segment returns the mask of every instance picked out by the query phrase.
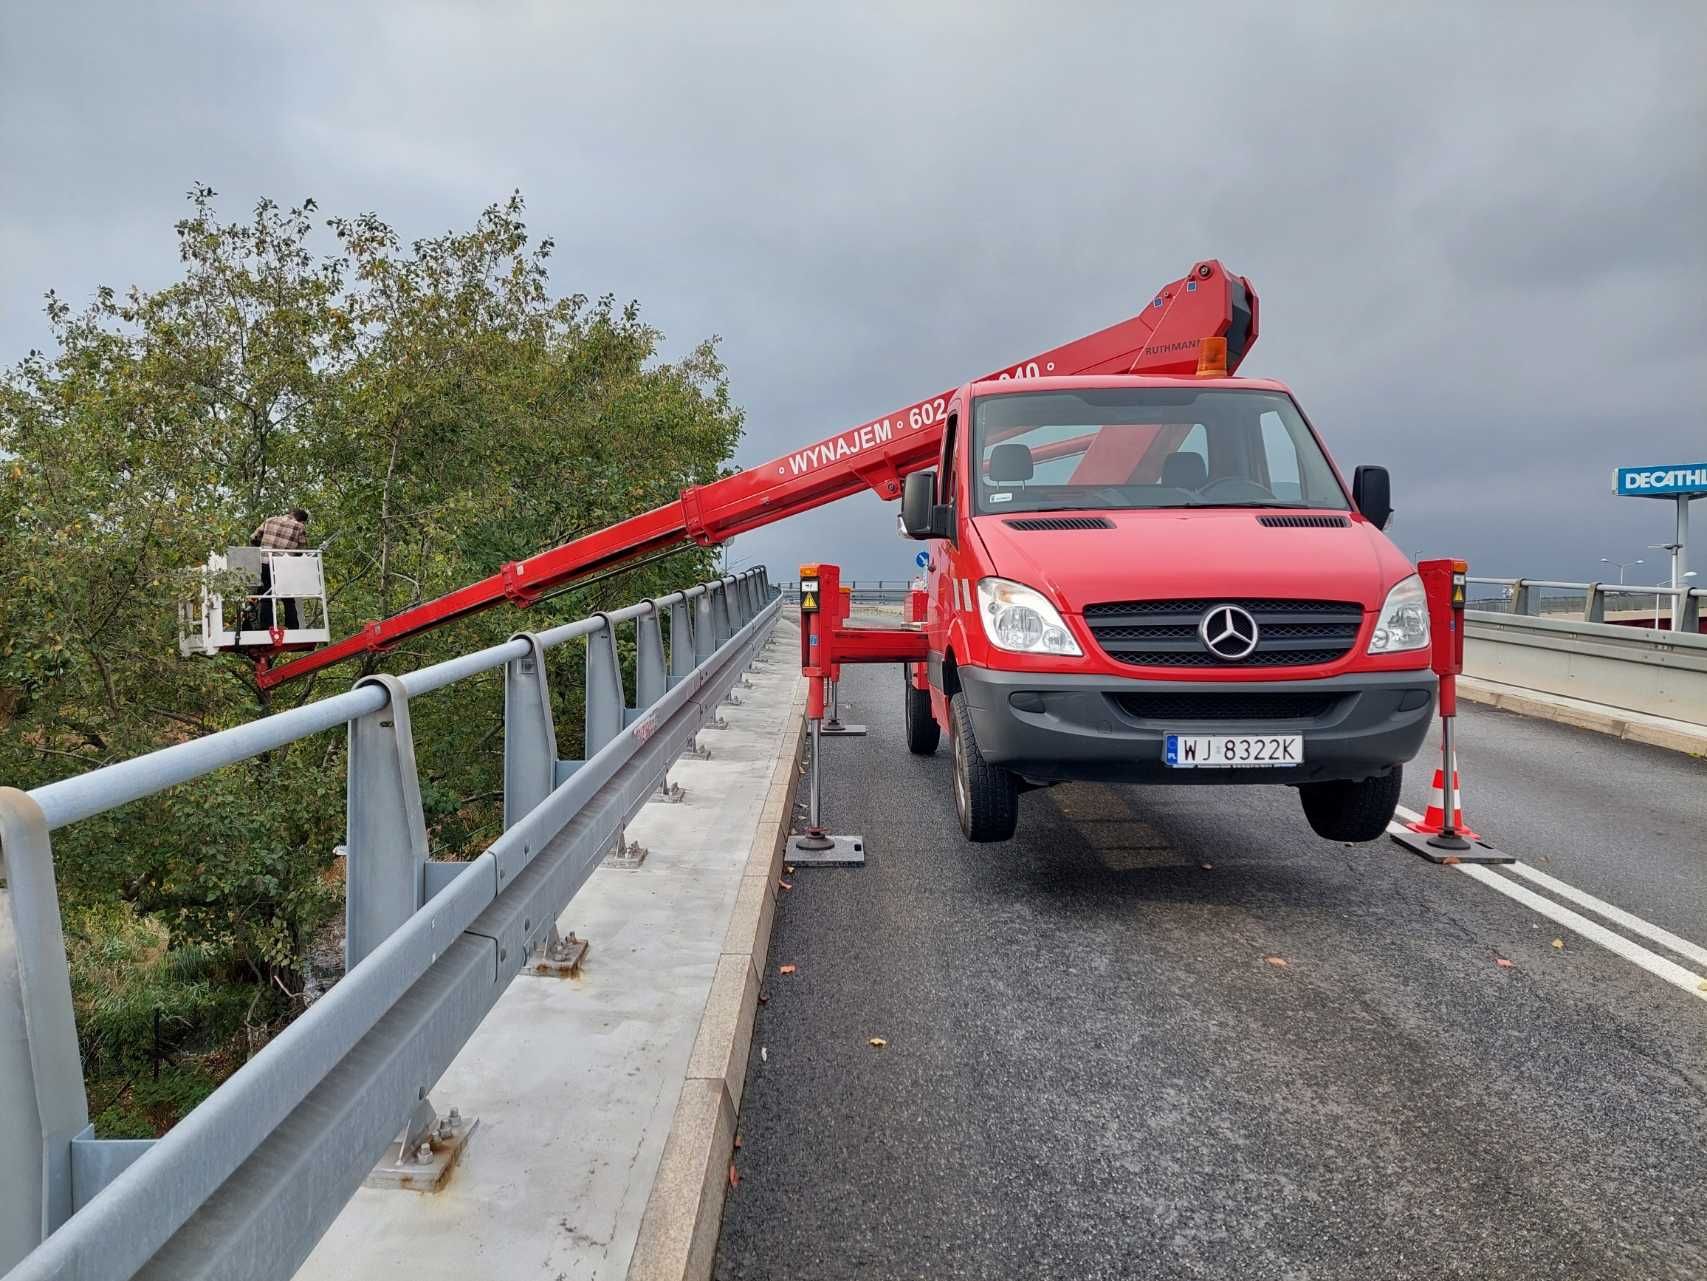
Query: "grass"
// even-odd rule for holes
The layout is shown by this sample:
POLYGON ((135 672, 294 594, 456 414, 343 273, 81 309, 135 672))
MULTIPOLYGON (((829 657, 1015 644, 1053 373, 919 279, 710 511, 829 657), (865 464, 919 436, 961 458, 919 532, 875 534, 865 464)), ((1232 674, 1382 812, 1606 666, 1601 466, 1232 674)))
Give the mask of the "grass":
POLYGON ((239 970, 226 950, 208 946, 175 946, 164 924, 136 914, 127 904, 69 910, 65 921, 68 959, 90 1110, 97 1134, 104 1138, 156 1137, 167 1130, 264 1044, 291 1005, 283 993, 270 991, 239 970))

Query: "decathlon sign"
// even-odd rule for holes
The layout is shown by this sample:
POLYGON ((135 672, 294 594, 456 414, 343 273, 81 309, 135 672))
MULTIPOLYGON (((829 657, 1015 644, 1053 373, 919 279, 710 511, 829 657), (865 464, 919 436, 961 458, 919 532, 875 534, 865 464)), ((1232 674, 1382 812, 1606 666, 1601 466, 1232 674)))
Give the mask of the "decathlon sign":
POLYGON ((1620 467, 1615 470, 1614 485, 1615 493, 1621 496, 1667 496, 1707 494, 1707 461, 1697 464, 1633 467, 1620 467))

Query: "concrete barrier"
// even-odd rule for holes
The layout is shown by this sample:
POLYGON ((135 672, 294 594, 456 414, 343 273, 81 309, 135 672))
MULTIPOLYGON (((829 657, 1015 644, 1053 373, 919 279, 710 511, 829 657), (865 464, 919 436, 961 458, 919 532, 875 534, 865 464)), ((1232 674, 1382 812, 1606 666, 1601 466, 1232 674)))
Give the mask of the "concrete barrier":
POLYGON ((1470 611, 1466 615, 1465 674, 1473 678, 1643 714, 1707 726, 1707 636, 1582 621, 1470 611))

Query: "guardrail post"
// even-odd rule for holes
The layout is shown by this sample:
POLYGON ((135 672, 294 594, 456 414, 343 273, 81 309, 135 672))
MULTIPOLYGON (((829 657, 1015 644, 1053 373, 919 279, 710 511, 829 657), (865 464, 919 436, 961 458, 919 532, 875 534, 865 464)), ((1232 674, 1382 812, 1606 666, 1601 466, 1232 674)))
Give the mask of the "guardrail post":
POLYGON ((1700 624, 1700 597, 1686 589, 1679 602, 1681 613, 1681 630, 1692 633, 1698 633, 1700 624))
POLYGON ((506 831, 546 799, 557 783, 557 743, 543 648, 537 637, 530 633, 521 633, 511 639, 526 641, 529 653, 506 663, 504 673, 504 769, 503 820, 506 831))
POLYGON ((1520 578, 1513 581, 1510 593, 1510 611, 1517 615, 1528 615, 1532 613, 1531 589, 1527 580, 1520 578))
MULTIPOLYGON (((729 581, 729 591, 725 600, 729 601, 729 633, 731 637, 753 620, 753 594, 751 590, 752 574, 738 574, 729 581)), ((741 701, 732 688, 724 696, 724 702, 740 707, 741 701)), ((738 688, 751 688, 754 684, 743 674, 735 677, 738 688)))
POLYGON ((350 722, 347 785, 346 890, 346 969, 352 969, 420 907, 428 845, 413 744, 407 695, 398 677, 382 674, 363 678, 356 685, 380 684, 388 694, 387 706, 350 722))
POLYGON ((7 911, 0 915, 0 1188, 0 1272, 9 1270, 67 1218, 73 1210, 71 1142, 89 1123, 48 827, 41 809, 24 791, 0 787, 0 869, 5 873, 7 911))
POLYGON ((689 675, 696 664, 694 637, 693 608, 686 599, 672 601, 670 608, 670 682, 672 686, 689 675))
POLYGON ((659 608, 654 601, 650 612, 636 618, 636 705, 634 711, 636 717, 666 694, 669 685, 666 670, 659 608))
POLYGON ((708 660, 719 646, 714 610, 713 588, 708 586, 706 591, 695 598, 695 612, 693 634, 695 666, 708 660))
POLYGON ((601 627, 587 636, 585 666, 586 703, 585 718, 585 756, 589 761, 623 730, 625 718, 625 695, 617 651, 615 629, 608 618, 601 616, 601 627))
MULTIPOLYGON (((653 600, 650 611, 636 618, 636 706, 629 712, 627 720, 632 723, 664 696, 670 686, 663 646, 660 606, 653 600)), ((682 800, 683 792, 679 785, 671 786, 666 768, 659 780, 656 798, 676 802, 682 800)))
POLYGON ((1605 621, 1605 595, 1600 582, 1596 581, 1586 585, 1583 619, 1587 622, 1601 623, 1605 621))
POLYGON ((727 643, 731 634, 731 617, 728 599, 727 582, 720 580, 712 586, 711 592, 714 650, 727 643))

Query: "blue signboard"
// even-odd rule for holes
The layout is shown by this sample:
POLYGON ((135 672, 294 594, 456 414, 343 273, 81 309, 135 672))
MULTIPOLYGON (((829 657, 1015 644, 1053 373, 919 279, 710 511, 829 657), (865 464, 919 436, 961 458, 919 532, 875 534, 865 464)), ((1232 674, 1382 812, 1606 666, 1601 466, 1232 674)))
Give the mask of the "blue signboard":
POLYGON ((924 551, 919 551, 915 557, 915 564, 918 568, 923 569, 928 567, 930 557, 928 552, 924 551))
POLYGON ((1636 496, 1659 497, 1700 494, 1707 494, 1707 462, 1692 464, 1626 467, 1616 468, 1614 479, 1614 490, 1618 496, 1636 496))

